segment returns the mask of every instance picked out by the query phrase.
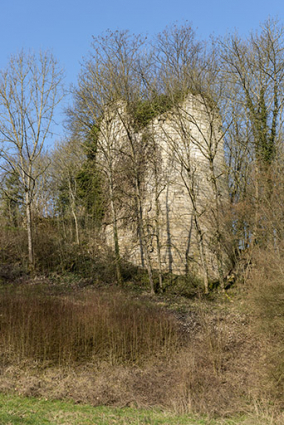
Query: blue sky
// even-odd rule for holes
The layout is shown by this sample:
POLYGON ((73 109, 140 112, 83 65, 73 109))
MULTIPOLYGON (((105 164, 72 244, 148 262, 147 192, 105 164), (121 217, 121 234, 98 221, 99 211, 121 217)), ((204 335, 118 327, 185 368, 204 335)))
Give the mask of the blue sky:
MULTIPOLYGON (((208 38, 210 34, 221 35, 238 30, 240 34, 246 35, 252 30, 256 30, 268 17, 277 18, 284 24, 284 4, 282 0, 142 0, 12 0, 1 0, 0 51, 0 68, 6 64, 10 55, 16 53, 23 48, 36 50, 43 49, 50 49, 65 69, 67 86, 76 81, 80 68, 80 60, 89 53, 92 35, 97 36, 106 30, 127 29, 136 34, 141 33, 153 35, 163 30, 168 24, 190 22, 200 38, 208 38)), ((64 135, 60 125, 57 129, 57 138, 64 135)), ((62 115, 58 112, 56 120, 60 122, 62 115)))

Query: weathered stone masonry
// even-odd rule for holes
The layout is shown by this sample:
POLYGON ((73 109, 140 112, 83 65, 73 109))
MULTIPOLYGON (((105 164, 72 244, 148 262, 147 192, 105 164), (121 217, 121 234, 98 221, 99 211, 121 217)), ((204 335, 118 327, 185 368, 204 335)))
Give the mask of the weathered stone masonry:
MULTIPOLYGON (((223 143, 219 117, 217 112, 203 96, 190 94, 183 103, 162 115, 157 117, 143 130, 135 135, 137 140, 147 133, 155 145, 155 158, 150 158, 144 181, 143 214, 143 222, 153 268, 158 268, 158 258, 157 241, 159 241, 162 270, 180 274, 186 271, 199 272, 200 266, 200 241, 197 235, 196 222, 200 226, 206 250, 206 260, 208 264, 209 274, 213 277, 217 275, 217 266, 214 251, 210 245, 216 226, 216 216, 214 212, 219 204, 226 202, 227 192, 224 171, 224 162, 223 143)), ((141 248, 135 224, 128 225, 120 217, 125 216, 122 211, 118 218, 119 238, 121 254, 134 264, 141 265, 141 248)), ((120 107, 120 113, 114 116, 116 133, 119 129, 121 141, 125 136, 125 129, 121 123, 122 113, 120 107)), ((108 243, 111 244, 111 228, 106 229, 108 243)))

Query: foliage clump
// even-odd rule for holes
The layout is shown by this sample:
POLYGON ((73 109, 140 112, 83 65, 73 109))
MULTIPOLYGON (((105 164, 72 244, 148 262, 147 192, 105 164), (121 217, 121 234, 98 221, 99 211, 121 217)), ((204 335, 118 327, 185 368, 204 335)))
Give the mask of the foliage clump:
POLYGON ((142 99, 129 106, 128 108, 133 120, 133 127, 136 132, 143 129, 155 118, 171 110, 176 104, 178 102, 184 99, 184 95, 180 92, 173 95, 161 94, 156 94, 150 99, 142 99))

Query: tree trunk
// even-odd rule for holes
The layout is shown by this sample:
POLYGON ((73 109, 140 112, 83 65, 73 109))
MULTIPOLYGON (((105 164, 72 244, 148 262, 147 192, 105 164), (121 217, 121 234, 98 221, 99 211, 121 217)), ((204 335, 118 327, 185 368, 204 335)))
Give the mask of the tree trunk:
POLYGON ((116 276, 118 284, 121 285, 123 284, 121 269, 121 261, 119 243, 117 221, 116 211, 114 203, 114 193, 112 175, 109 175, 109 182, 110 204, 112 217, 113 237, 114 246, 115 258, 115 260, 116 276))
POLYGON ((204 243, 202 230, 200 226, 197 218, 195 214, 194 219, 197 232, 198 238, 199 256, 200 255, 202 271, 203 275, 204 289, 205 294, 209 294, 209 287, 208 270, 206 258, 205 248, 204 243))
MULTIPOLYGON (((143 269, 145 267, 144 254, 143 247, 143 243, 140 225, 138 224, 138 228, 137 230, 139 242, 140 254, 141 265, 143 269)), ((137 224, 138 222, 139 223, 141 219, 142 221, 143 213, 140 205, 140 209, 136 204, 137 214, 137 224)), ((136 203, 137 203, 137 199, 136 198, 136 203)))
POLYGON ((153 296, 155 293, 155 288, 152 270, 150 257, 146 239, 145 238, 145 233, 143 227, 141 227, 142 237, 143 245, 143 249, 145 256, 146 269, 147 269, 150 286, 150 291, 153 296))
POLYGON ((31 203, 30 198, 28 190, 25 195, 26 207, 26 214, 27 228, 28 248, 28 261, 29 271, 32 272, 34 271, 34 260, 33 243, 32 230, 31 209, 31 203))
POLYGON ((182 172, 181 174, 182 178, 185 184, 189 197, 191 201, 193 213, 193 218, 197 234, 197 241, 203 277, 204 289, 205 294, 209 294, 209 280, 208 267, 207 263, 205 246, 204 242, 203 233, 199 220, 200 215, 198 211, 197 203, 197 199, 196 191, 194 185, 194 175, 188 169, 186 174, 188 178, 188 182, 182 172))
POLYGON ((76 243, 78 245, 80 245, 79 232, 78 221, 76 213, 74 209, 72 207, 72 214, 74 219, 75 227, 76 243))
POLYGON ((163 288, 163 276, 162 272, 161 255, 160 235, 159 216, 159 203, 157 198, 156 201, 156 217, 155 221, 156 221, 155 231, 156 235, 157 251, 158 268, 159 284, 159 288, 162 292, 163 288))
POLYGON ((135 188, 136 192, 135 194, 136 196, 136 203, 137 201, 139 215, 138 216, 138 230, 141 237, 142 244, 146 267, 148 274, 149 281, 151 294, 154 294, 155 292, 154 282, 153 277, 150 256, 147 242, 143 223, 143 217, 142 198, 141 191, 138 178, 136 174, 135 188))
POLYGON ((191 214, 191 219, 190 228, 188 234, 187 246, 185 256, 185 272, 186 276, 189 276, 189 255, 191 243, 192 233, 193 221, 193 217, 191 214))
POLYGON ((71 210, 74 220, 75 227, 76 243, 78 245, 80 245, 79 233, 79 229, 77 216, 76 211, 76 206, 74 193, 73 193, 70 179, 68 179, 69 191, 70 200, 71 210))
POLYGON ((214 169, 213 158, 210 161, 209 167, 211 174, 210 180, 212 183, 212 187, 214 194, 213 194, 215 201, 215 211, 213 211, 213 215, 215 219, 216 237, 216 258, 218 267, 219 283, 222 291, 225 291, 224 272, 224 264, 223 255, 222 242, 221 221, 220 216, 222 209, 221 203, 219 197, 219 192, 218 187, 217 180, 214 169))
POLYGON ((166 199, 166 219, 167 239, 167 247, 168 257, 169 271, 170 275, 172 274, 173 262, 172 249, 171 238, 170 219, 170 210, 168 201, 169 187, 170 186, 167 186, 166 199))

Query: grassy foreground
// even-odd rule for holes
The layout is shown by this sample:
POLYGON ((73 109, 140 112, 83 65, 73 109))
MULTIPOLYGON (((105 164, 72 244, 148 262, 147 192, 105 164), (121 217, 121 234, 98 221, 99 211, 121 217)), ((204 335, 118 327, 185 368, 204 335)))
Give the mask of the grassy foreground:
POLYGON ((93 407, 89 405, 77 405, 71 402, 53 401, 0 394, 0 424, 3 425, 40 425, 48 424, 55 425, 104 425, 111 424, 126 425, 137 424, 157 425, 161 424, 168 425, 214 425, 263 424, 268 422, 247 421, 246 418, 222 420, 202 419, 186 415, 180 416, 156 410, 141 410, 130 408, 123 409, 103 407, 93 407))
MULTIPOLYGON (((230 303, 217 295, 214 299, 199 300, 160 296, 153 299, 144 294, 128 292, 116 288, 66 287, 31 283, 17 285, 0 285, 0 424, 42 425, 46 424, 83 425, 119 424, 212 425, 283 425, 284 421, 282 398, 283 368, 283 337, 282 305, 279 301, 279 314, 272 316, 272 324, 267 320, 269 335, 272 329, 279 334, 275 341, 265 338, 262 328, 258 329, 247 313, 241 296, 230 299, 230 303), (137 406, 145 409, 121 408, 116 406, 137 406), (267 368, 268 358, 273 360, 271 368, 267 368), (75 400, 66 402, 58 400, 75 400)), ((260 299, 259 311, 263 312, 268 303, 267 296, 260 299)), ((274 311, 275 301, 282 298, 268 291, 274 311)), ((258 284, 257 294, 262 295, 258 284)))

